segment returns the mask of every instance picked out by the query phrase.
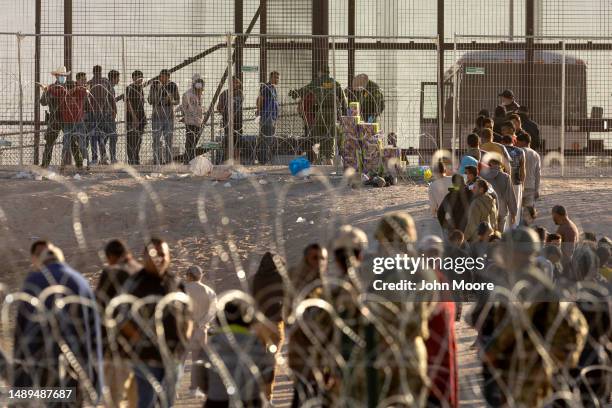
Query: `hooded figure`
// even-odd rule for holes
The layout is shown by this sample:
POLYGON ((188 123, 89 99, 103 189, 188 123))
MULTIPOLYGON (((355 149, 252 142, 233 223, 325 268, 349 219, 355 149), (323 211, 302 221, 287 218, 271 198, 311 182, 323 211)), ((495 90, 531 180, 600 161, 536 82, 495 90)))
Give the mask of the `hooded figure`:
POLYGON ((438 209, 437 215, 439 223, 444 230, 451 231, 457 229, 464 232, 468 221, 468 212, 473 193, 465 187, 463 176, 456 174, 451 177, 453 183, 438 209))
POLYGON ((465 229, 465 241, 472 242, 478 239, 478 226, 483 222, 487 222, 491 225, 495 225, 497 221, 498 212, 496 203, 494 198, 487 192, 489 187, 487 182, 485 180, 479 179, 474 190, 475 197, 469 206, 467 222, 465 229))

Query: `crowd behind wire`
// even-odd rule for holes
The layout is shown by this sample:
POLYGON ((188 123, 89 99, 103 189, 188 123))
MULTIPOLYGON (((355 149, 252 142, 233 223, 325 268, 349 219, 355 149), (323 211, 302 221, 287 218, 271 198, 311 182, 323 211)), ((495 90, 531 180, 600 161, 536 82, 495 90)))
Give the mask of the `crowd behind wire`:
MULTIPOLYGON (((131 73, 132 84, 127 86, 123 95, 117 96, 114 89, 120 83, 120 72, 111 69, 105 77, 101 66, 95 65, 89 81, 85 72, 76 72, 75 81, 69 79, 71 74, 64 66, 50 73, 57 79, 54 83, 42 87, 41 105, 48 107, 42 167, 48 167, 52 159, 53 147, 63 132, 61 161, 62 167, 75 164, 77 168, 87 167, 117 163, 117 127, 118 113, 117 102, 121 99, 125 101, 126 147, 127 163, 131 165, 148 164, 140 155, 143 137, 148 120, 144 104, 151 105, 152 164, 161 165, 176 162, 188 163, 196 156, 206 152, 205 148, 199 146, 203 128, 212 114, 201 106, 205 83, 199 74, 194 74, 189 88, 181 97, 178 85, 171 80, 171 70, 163 69, 152 79, 145 81, 143 72, 137 69, 131 73), (185 124, 185 143, 182 155, 175 154, 174 132, 177 121, 185 124), (148 96, 144 89, 149 86, 148 96)), ((321 67, 316 78, 302 88, 290 90, 289 95, 294 99, 299 99, 297 111, 304 124, 304 143, 297 148, 313 162, 328 163, 333 156, 336 122, 339 115, 346 114, 348 101, 361 102, 365 121, 374 122, 384 109, 384 98, 378 85, 365 74, 356 75, 351 86, 344 90, 330 75, 329 67, 321 67), (317 144, 320 149, 312 149, 317 144)), ((255 116, 259 118, 259 129, 254 148, 256 156, 241 159, 263 164, 272 162, 274 146, 279 144, 276 128, 281 111, 277 89, 281 73, 272 70, 269 75, 269 81, 261 85, 256 102, 255 116)), ((222 115, 223 139, 223 160, 227 160, 230 140, 228 129, 232 125, 236 160, 240 160, 240 147, 251 143, 243 134, 243 99, 242 82, 235 76, 231 80, 233 105, 230 109, 229 89, 219 94, 215 110, 222 115), (233 117, 230 122, 230 110, 233 117)))
MULTIPOLYGON (((301 259, 287 259, 266 251, 246 291, 232 290, 216 295, 201 268, 195 265, 182 272, 171 268, 171 246, 160 238, 150 239, 138 260, 120 239, 105 245, 106 262, 95 288, 65 260, 61 250, 48 241, 36 241, 31 248, 32 271, 26 276, 21 292, 5 297, 5 304, 16 312, 12 358, 5 356, 2 373, 6 382, 15 387, 75 389, 75 399, 63 406, 92 405, 118 406, 122 401, 138 407, 173 406, 186 361, 191 357, 190 395, 206 407, 265 406, 270 400, 275 371, 286 364, 293 387, 292 406, 360 406, 455 407, 459 406, 457 346, 455 327, 462 301, 475 302, 465 316, 478 333, 476 343, 483 377, 482 390, 489 406, 602 406, 610 399, 610 337, 611 239, 584 232, 570 241, 561 228, 571 222, 565 210, 558 206, 551 213, 560 230, 555 235, 527 225, 507 229, 500 238, 489 225, 477 231, 477 238, 465 242, 463 232, 453 228, 446 240, 432 235, 418 239, 415 223, 409 213, 399 212, 382 216, 374 233, 374 245, 361 229, 348 225, 341 226, 330 243, 313 243, 305 247, 301 259), (468 271, 460 277, 471 282, 495 281, 499 290, 468 296, 442 297, 433 292, 402 292, 399 299, 372 290, 372 260, 376 257, 414 256, 456 257, 481 250, 487 253, 485 269, 468 271)), ((458 278, 453 272, 435 264, 416 272, 420 279, 442 282, 458 278)), ((388 282, 402 282, 408 272, 389 268, 382 277, 388 282)))

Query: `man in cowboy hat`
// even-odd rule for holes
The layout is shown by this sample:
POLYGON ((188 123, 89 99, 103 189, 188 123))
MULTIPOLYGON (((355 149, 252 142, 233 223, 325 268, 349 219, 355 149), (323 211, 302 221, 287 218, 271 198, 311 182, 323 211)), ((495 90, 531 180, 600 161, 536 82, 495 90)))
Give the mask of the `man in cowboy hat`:
MULTIPOLYGON (((43 92, 40 98, 40 104, 43 106, 48 106, 48 111, 45 116, 45 122, 47 126, 44 134, 45 144, 43 152, 41 167, 45 168, 49 166, 52 158, 53 148, 63 126, 60 108, 60 101, 58 97, 53 94, 53 90, 58 87, 63 88, 67 82, 67 78, 71 73, 63 66, 52 71, 51 73, 55 78, 55 82, 47 86, 42 86, 43 92)), ((83 159, 76 138, 71 138, 71 148, 76 164, 79 165, 83 159)))

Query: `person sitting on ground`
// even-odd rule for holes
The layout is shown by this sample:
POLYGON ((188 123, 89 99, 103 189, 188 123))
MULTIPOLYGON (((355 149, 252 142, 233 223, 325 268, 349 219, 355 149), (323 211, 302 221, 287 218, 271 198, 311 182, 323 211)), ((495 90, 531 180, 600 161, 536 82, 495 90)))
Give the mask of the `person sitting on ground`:
POLYGON ((452 187, 448 188, 448 193, 442 201, 438 209, 437 217, 441 227, 446 234, 453 230, 457 230, 464 231, 467 223, 467 215, 468 209, 472 200, 472 192, 466 188, 463 177, 458 174, 452 175, 452 187))
POLYGON ((597 241, 596 234, 592 232, 584 231, 580 236, 580 241, 588 241, 594 243, 598 242, 597 241))
POLYGON ((437 217, 437 212, 440 205, 452 184, 452 177, 446 175, 447 169, 443 159, 439 160, 435 169, 433 169, 433 175, 435 180, 429 185, 428 192, 430 210, 433 217, 437 217))
POLYGON ((293 324, 295 319, 292 314, 294 311, 294 300, 303 298, 309 294, 303 292, 309 292, 320 286, 323 275, 327 272, 328 258, 328 252, 326 248, 317 243, 311 243, 304 249, 302 260, 297 264, 288 269, 288 274, 291 287, 287 289, 286 298, 284 302, 283 321, 287 324, 293 324))
POLYGON ((217 323, 218 329, 210 337, 206 353, 203 358, 203 364, 197 369, 203 371, 196 376, 203 380, 199 387, 206 393, 207 398, 203 408, 234 407, 239 402, 246 408, 253 408, 267 406, 267 401, 265 393, 273 381, 275 361, 274 354, 267 349, 265 344, 258 336, 253 326, 254 320, 254 311, 252 306, 236 301, 229 301, 223 305, 223 310, 221 315, 217 317, 217 323), (227 385, 216 359, 213 358, 213 352, 221 361, 225 370, 234 383, 231 387, 227 385))
POLYGON ((491 225, 493 225, 497 222, 498 212, 494 198, 488 193, 489 185, 485 180, 479 180, 475 189, 474 190, 475 198, 471 203, 469 207, 467 222, 465 230, 465 239, 469 242, 476 241, 478 237, 477 233, 478 227, 481 222, 487 222, 491 225))
MULTIPOLYGON (((194 365, 203 358, 204 352, 204 347, 207 342, 208 331, 217 311, 217 296, 215 291, 210 287, 202 282, 204 274, 201 268, 196 265, 191 265, 186 272, 186 281, 184 285, 187 294, 191 299, 193 303, 193 314, 194 326, 193 333, 190 339, 189 350, 192 354, 192 362, 194 365)), ((190 394, 197 394, 197 385, 201 382, 197 377, 198 370, 192 369, 191 375, 190 394)))

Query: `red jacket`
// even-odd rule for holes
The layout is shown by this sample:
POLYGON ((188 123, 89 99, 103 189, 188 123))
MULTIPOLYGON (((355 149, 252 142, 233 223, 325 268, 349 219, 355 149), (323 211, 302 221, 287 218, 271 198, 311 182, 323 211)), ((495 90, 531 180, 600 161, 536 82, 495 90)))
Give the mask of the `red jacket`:
POLYGON ((63 123, 77 123, 83 121, 84 111, 84 101, 87 94, 87 89, 82 86, 76 86, 69 91, 63 86, 54 86, 49 86, 47 92, 59 98, 60 104, 60 113, 63 123))
MULTIPOLYGON (((429 337, 426 342, 426 346, 428 355, 428 376, 431 381, 430 400, 445 401, 441 406, 448 406, 452 408, 458 407, 459 403, 455 329, 455 306, 454 302, 438 302, 435 309, 428 322, 429 332, 429 337)), ((442 281, 446 280, 438 273, 438 280, 442 281)))

